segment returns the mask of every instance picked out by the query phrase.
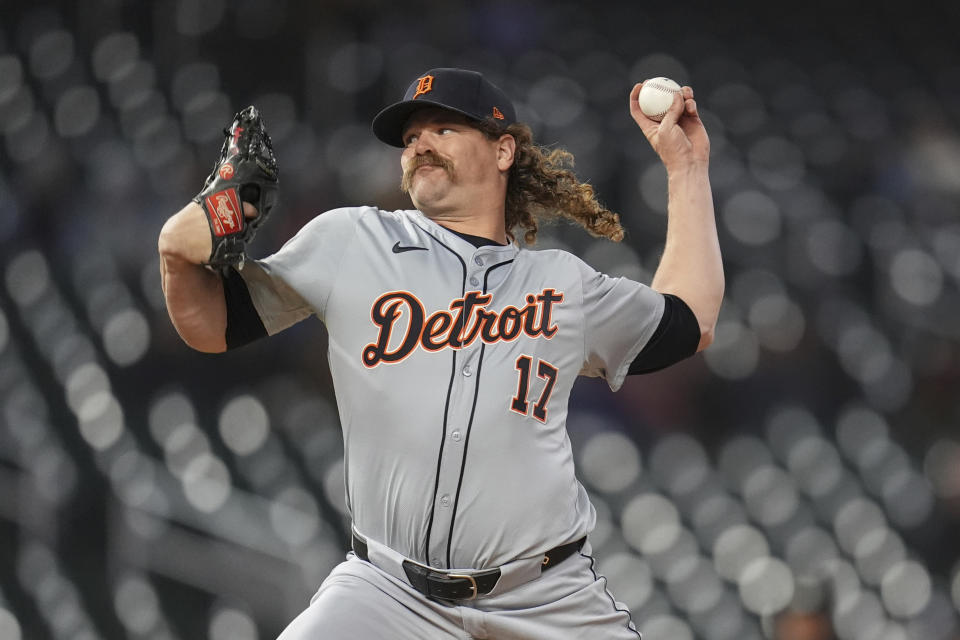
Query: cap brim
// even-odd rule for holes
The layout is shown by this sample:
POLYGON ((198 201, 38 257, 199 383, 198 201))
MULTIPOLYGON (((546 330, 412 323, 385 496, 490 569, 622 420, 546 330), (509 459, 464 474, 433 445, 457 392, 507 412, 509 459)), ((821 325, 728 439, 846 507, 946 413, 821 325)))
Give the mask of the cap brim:
POLYGON ((386 107, 375 116, 372 123, 372 130, 375 136, 386 144, 401 148, 405 146, 402 139, 403 129, 409 119, 414 112, 425 107, 436 107, 462 115, 474 121, 481 120, 474 115, 424 98, 402 101, 386 107))

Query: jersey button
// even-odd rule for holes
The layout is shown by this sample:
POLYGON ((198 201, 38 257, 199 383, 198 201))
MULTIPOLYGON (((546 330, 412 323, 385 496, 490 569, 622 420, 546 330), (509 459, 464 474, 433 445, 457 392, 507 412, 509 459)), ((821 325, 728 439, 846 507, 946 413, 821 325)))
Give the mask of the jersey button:
POLYGON ((479 286, 479 280, 475 277, 471 277, 469 281, 472 286, 479 286))
POLYGON ((444 494, 446 495, 441 496, 440 501, 441 506, 445 507, 449 507, 450 501, 449 495, 444 494))
POLYGON ((483 266, 484 263, 482 258, 478 256, 474 258, 474 262, 479 266, 483 266))
POLYGON ((465 365, 462 371, 462 373, 465 377, 469 377, 472 375, 472 371, 470 365, 465 365))
POLYGON ((459 442, 461 438, 461 432, 458 430, 456 430, 451 433, 451 439, 457 442, 459 442))

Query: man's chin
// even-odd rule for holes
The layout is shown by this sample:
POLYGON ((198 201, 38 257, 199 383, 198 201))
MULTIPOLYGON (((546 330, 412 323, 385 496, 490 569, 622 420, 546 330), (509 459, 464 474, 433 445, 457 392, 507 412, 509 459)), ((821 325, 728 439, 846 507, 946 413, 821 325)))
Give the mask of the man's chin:
POLYGON ((409 195, 414 202, 426 206, 437 203, 445 196, 446 190, 437 185, 425 180, 415 179, 409 191, 409 195))
POLYGON ((437 212, 444 209, 441 195, 434 193, 418 193, 414 190, 411 190, 410 195, 415 208, 430 217, 431 213, 437 212))

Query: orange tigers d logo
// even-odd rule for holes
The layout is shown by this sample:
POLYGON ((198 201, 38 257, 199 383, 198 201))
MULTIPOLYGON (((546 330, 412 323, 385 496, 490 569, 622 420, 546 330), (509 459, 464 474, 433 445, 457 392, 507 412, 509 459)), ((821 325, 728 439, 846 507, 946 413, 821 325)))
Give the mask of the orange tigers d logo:
POLYGON ((431 74, 423 77, 419 78, 417 87, 412 99, 415 99, 419 96, 432 91, 434 78, 431 74))

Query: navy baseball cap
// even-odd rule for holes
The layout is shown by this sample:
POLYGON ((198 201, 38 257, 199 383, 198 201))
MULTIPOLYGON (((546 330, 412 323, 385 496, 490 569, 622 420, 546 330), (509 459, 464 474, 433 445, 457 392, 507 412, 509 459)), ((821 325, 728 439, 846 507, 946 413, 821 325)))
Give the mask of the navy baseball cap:
POLYGON ((463 115, 475 121, 480 121, 491 118, 505 127, 516 122, 516 113, 512 103, 503 91, 487 80, 478 72, 455 68, 435 68, 426 72, 409 85, 402 101, 389 106, 376 115, 372 123, 372 131, 381 141, 396 147, 404 147, 402 136, 404 126, 415 110, 428 106, 440 107, 463 115))

